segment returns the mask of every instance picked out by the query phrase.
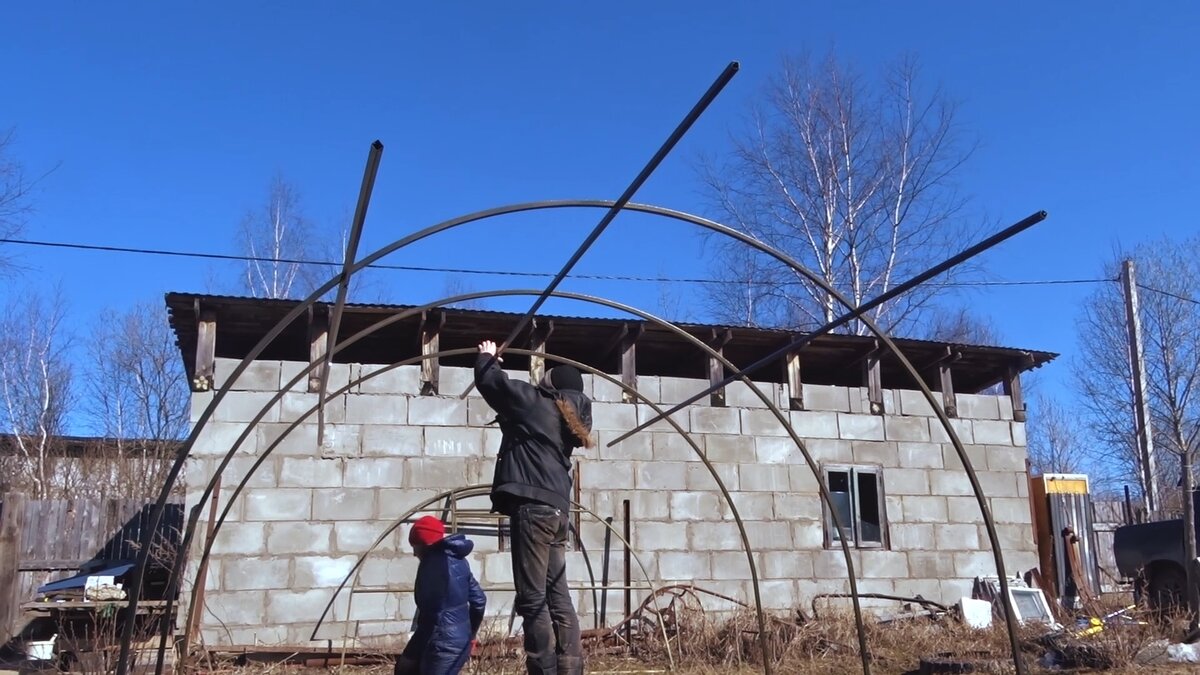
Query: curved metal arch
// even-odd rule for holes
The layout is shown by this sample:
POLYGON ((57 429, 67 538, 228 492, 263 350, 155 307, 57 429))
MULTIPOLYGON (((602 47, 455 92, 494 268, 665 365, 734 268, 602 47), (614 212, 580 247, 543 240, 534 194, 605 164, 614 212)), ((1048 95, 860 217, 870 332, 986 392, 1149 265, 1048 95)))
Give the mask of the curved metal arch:
MULTIPOLYGON (((701 458, 716 481, 733 514, 747 552, 760 627, 761 645, 765 664, 769 658, 765 637, 765 621, 762 617, 761 594, 751 547, 740 516, 730 494, 704 454, 681 427, 668 417, 667 421, 681 433, 701 458)), ((575 293, 555 292, 554 296, 589 302, 628 312, 669 330, 713 357, 733 371, 737 368, 721 354, 690 334, 671 323, 652 314, 618 302, 575 293)), ((744 375, 740 378, 766 405, 797 446, 817 481, 819 494, 829 511, 836 527, 841 528, 841 524, 820 474, 819 468, 786 417, 750 378, 744 375)), ((335 347, 335 353, 385 326, 436 306, 475 299, 521 294, 538 295, 539 291, 497 291, 469 293, 408 309, 380 320, 335 347)), ((216 478, 226 467, 253 427, 278 400, 318 364, 312 364, 295 376, 272 397, 233 445, 215 472, 200 500, 202 504, 215 488, 216 478)), ((289 426, 258 458, 233 492, 214 528, 214 536, 223 524, 235 500, 254 473, 274 448, 297 426, 315 410, 317 406, 289 426)), ((860 630, 860 638, 865 639, 853 560, 847 542, 839 540, 846 566, 857 626, 860 630)), ((639 393, 609 375, 584 364, 571 362, 581 368, 607 379, 638 398, 643 399, 660 415, 662 410, 639 393)), ((401 362, 375 372, 344 387, 330 397, 336 396, 358 383, 405 363, 401 362)), ((191 540, 199 513, 195 511, 185 534, 185 549, 191 540)), ((865 671, 870 673, 864 641, 861 652, 865 671)), ((201 562, 208 560, 211 539, 206 545, 201 562)), ((544 355, 553 360, 570 361, 551 355, 544 355)), ((437 358, 436 353, 422 358, 437 358)))
MULTIPOLYGON (((503 214, 551 208, 586 207, 611 208, 613 202, 597 200, 569 200, 565 201, 539 202, 494 208, 445 221, 398 240, 355 263, 314 292, 291 311, 251 349, 202 413, 168 474, 151 517, 151 531, 160 521, 165 504, 200 430, 210 417, 216 406, 228 392, 230 385, 284 328, 301 315, 309 306, 339 283, 343 277, 353 274, 394 251, 416 241, 459 225, 503 214)), ((866 315, 859 317, 897 358, 909 373, 933 408, 964 465, 983 516, 1003 590, 1007 587, 1006 575, 993 520, 970 460, 944 412, 937 407, 936 400, 913 366, 887 335, 866 315)), ((712 221, 678 211, 639 204, 626 204, 628 210, 652 213, 693 223, 733 237, 779 260, 821 287, 847 308, 853 310, 854 306, 840 293, 790 257, 758 241, 712 221)), ((1018 673, 1023 674, 1025 670, 1017 642, 1014 619, 1007 593, 1003 593, 1011 651, 1018 673)), ((149 547, 144 545, 139 553, 135 582, 130 594, 128 607, 132 612, 136 608, 149 547)), ((860 634, 860 647, 864 660, 864 672, 869 672, 865 651, 865 639, 860 634)), ((133 637, 127 629, 122 636, 122 650, 133 637)))
MULTIPOLYGON (((427 510, 438 502, 449 499, 456 500, 489 495, 491 485, 479 484, 453 489, 439 494, 412 508, 396 519, 382 532, 371 546, 361 554, 355 564, 338 586, 314 628, 312 639, 317 639, 316 634, 332 609, 337 597, 353 576, 352 590, 358 586, 359 572, 366 559, 386 538, 390 536, 406 521, 417 513, 427 510), (466 492, 471 494, 460 494, 466 492)), ((640 557, 623 535, 592 510, 570 499, 570 504, 605 525, 606 529, 628 548, 647 582, 652 595, 657 593, 658 588, 640 557)), ((665 627, 665 623, 660 621, 659 625, 667 654, 670 670, 674 670, 675 664, 673 653, 665 627)), ((343 645, 343 652, 347 648, 343 645)))

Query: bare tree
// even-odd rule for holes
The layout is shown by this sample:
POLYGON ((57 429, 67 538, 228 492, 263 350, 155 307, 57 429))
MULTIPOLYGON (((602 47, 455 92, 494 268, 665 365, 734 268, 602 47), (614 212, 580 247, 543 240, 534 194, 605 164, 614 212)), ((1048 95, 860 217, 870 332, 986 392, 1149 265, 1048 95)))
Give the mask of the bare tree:
POLYGON ((10 436, 16 457, 6 457, 8 476, 19 476, 19 482, 27 485, 35 499, 50 496, 55 486, 55 446, 64 431, 67 415, 73 402, 72 370, 68 354, 69 339, 63 328, 64 306, 58 295, 47 300, 32 292, 14 293, 0 315, 0 378, 0 424, 10 436))
POLYGON ((162 472, 169 464, 169 454, 188 430, 190 394, 179 353, 164 310, 150 303, 142 303, 126 311, 107 310, 98 316, 89 341, 88 356, 90 363, 85 410, 95 431, 108 440, 108 449, 116 454, 107 458, 117 469, 104 475, 115 475, 119 483, 108 487, 130 497, 151 494, 162 484, 162 472))
MULTIPOLYGON (((732 154, 724 164, 705 163, 702 173, 717 212, 738 228, 792 255, 857 304, 886 290, 955 251, 971 230, 962 215, 964 201, 956 191, 953 178, 972 152, 962 141, 955 119, 955 107, 939 89, 924 95, 918 86, 918 68, 911 58, 896 63, 878 85, 829 56, 817 64, 807 59, 786 60, 779 75, 768 82, 761 105, 752 112, 747 130, 734 137, 732 154)), ((713 299, 721 319, 750 324, 772 324, 804 329, 828 322, 843 310, 828 293, 778 264, 755 255, 730 254, 740 245, 720 243, 717 261, 723 277, 740 283, 717 292, 713 299)), ((942 287, 921 287, 873 311, 871 316, 889 330, 909 330, 920 324, 942 287)), ((856 322, 847 330, 863 334, 865 327, 856 322)), ((951 274, 960 275, 969 271, 961 267, 951 274)))
POLYGON ((965 307, 948 307, 934 309, 930 314, 923 332, 928 339, 957 344, 982 345, 998 345, 1000 341, 999 331, 990 319, 976 313, 965 307))
POLYGON ((243 279, 244 288, 252 297, 275 298, 293 298, 307 295, 325 275, 319 268, 300 262, 310 260, 312 255, 320 250, 314 241, 315 229, 302 211, 299 191, 280 175, 276 175, 271 182, 266 202, 260 210, 248 212, 241 223, 240 243, 245 255, 254 259, 246 262, 243 279))
MULTIPOLYGON (((31 207, 28 198, 34 182, 26 177, 23 165, 11 156, 14 137, 13 130, 0 132, 0 237, 11 238, 20 232, 24 223, 24 219, 31 207)), ((0 255, 0 270, 7 270, 13 262, 6 256, 0 255)))
POLYGON ((1027 428, 1029 458, 1034 469, 1041 473, 1077 473, 1084 469, 1086 459, 1084 441, 1077 417, 1052 398, 1037 395, 1030 406, 1027 428))

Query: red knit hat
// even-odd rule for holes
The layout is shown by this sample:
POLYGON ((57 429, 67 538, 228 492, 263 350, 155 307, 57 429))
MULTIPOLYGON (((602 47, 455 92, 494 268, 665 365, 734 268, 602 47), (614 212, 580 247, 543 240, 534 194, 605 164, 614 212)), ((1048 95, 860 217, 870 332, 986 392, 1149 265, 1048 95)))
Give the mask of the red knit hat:
POLYGON ((445 526, 438 518, 431 516, 423 516, 414 523, 409 534, 409 543, 414 546, 419 544, 427 546, 434 544, 444 538, 445 534, 445 526))

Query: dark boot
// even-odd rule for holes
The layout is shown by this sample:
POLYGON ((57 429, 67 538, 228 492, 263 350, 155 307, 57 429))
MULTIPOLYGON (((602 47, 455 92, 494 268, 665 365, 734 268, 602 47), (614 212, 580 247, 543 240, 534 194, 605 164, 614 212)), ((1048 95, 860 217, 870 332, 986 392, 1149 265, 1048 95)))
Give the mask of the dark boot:
POLYGON ((584 658, 577 656, 560 655, 557 656, 557 670, 556 675, 583 675, 584 671, 584 658))

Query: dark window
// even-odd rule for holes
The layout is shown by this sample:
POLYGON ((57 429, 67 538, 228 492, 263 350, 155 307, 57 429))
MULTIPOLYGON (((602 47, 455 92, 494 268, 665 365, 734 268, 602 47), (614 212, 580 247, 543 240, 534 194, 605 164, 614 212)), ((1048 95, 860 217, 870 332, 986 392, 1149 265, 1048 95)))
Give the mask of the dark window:
POLYGON ((886 519, 884 511, 882 476, 880 469, 873 467, 832 466, 824 468, 825 479, 833 507, 832 513, 826 507, 826 539, 831 546, 845 538, 851 545, 861 548, 884 547, 886 540, 886 519), (835 527, 834 512, 842 528, 835 527))

